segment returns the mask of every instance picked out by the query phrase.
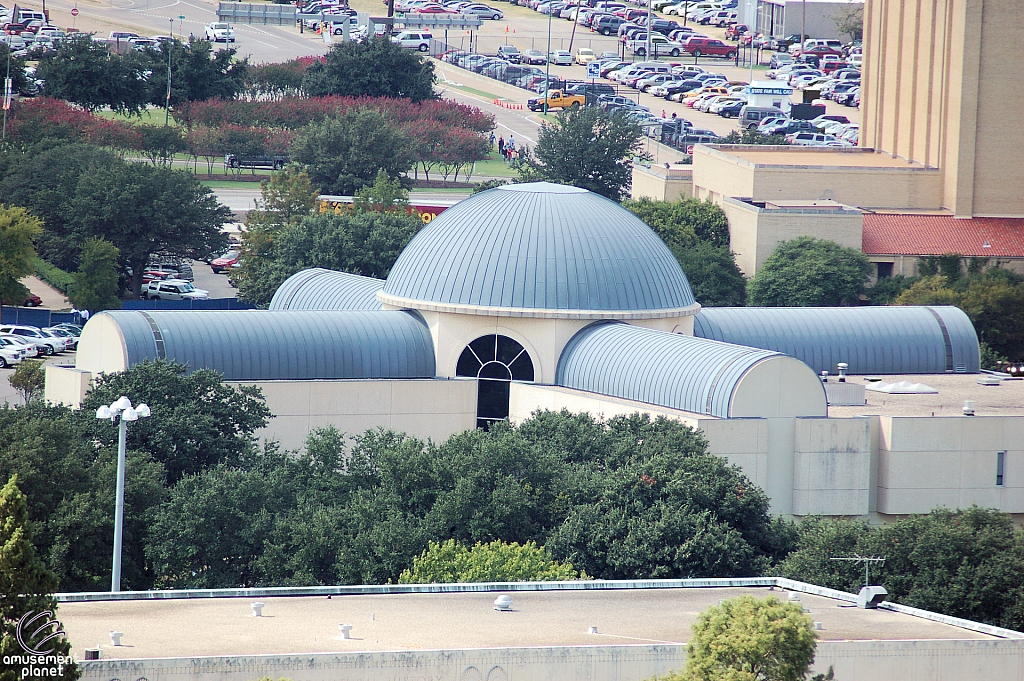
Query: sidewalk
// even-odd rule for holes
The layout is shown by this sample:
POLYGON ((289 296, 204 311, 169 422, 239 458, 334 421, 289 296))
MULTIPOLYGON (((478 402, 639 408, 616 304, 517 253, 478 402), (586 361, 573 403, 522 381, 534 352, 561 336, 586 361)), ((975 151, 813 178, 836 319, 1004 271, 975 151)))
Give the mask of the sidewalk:
POLYGON ((40 279, 34 276, 29 276, 20 280, 32 293, 38 296, 42 299, 42 303, 41 307, 53 310, 69 310, 71 307, 70 303, 64 294, 40 279))

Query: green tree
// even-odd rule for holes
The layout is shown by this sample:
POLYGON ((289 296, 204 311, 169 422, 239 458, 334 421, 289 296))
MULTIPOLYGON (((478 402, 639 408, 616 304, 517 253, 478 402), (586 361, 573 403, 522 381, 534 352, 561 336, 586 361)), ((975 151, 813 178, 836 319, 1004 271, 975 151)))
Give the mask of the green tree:
POLYGON ((249 67, 248 60, 235 60, 236 48, 223 48, 214 52, 212 42, 204 40, 191 40, 187 43, 177 40, 163 40, 158 49, 148 50, 143 53, 149 74, 143 94, 150 104, 163 107, 166 101, 168 52, 170 50, 171 72, 171 107, 186 101, 198 101, 210 99, 233 99, 244 87, 249 67))
POLYGON ((728 307, 745 305, 747 297, 747 281, 736 263, 735 256, 727 246, 715 246, 702 241, 689 248, 672 248, 673 252, 687 276, 697 302, 706 307, 728 307))
POLYGON ((688 247, 699 241, 715 246, 729 246, 729 226, 727 217, 721 208, 709 200, 703 201, 693 198, 684 198, 678 201, 656 201, 646 197, 635 200, 625 200, 622 205, 639 217, 653 229, 666 243, 672 249, 688 247))
POLYGON ((621 115, 611 115, 595 106, 570 108, 557 114, 554 122, 542 125, 536 146, 532 154, 525 148, 519 169, 520 179, 524 181, 541 180, 571 185, 592 191, 617 202, 621 201, 631 185, 633 159, 647 160, 649 156, 643 150, 643 135, 639 125, 621 115))
POLYGON ((558 562, 543 548, 530 541, 523 545, 496 540, 486 544, 479 542, 470 548, 451 540, 443 542, 430 542, 427 549, 413 560, 412 568, 402 572, 398 583, 415 584, 484 582, 543 581, 566 581, 582 578, 571 564, 558 562))
MULTIPOLYGON (((17 641, 15 630, 20 619, 28 613, 56 612, 57 604, 52 595, 57 585, 55 577, 36 554, 32 539, 32 527, 29 521, 27 499, 18 488, 16 474, 0 490, 0 657, 26 654, 17 641)), ((44 644, 55 655, 70 656, 70 642, 65 638, 55 638, 44 644)), ((0 681, 15 681, 21 678, 15 665, 4 665, 0 670, 0 681)), ((61 677, 76 681, 81 673, 73 662, 61 677)), ((54 630, 49 628, 37 636, 41 638, 54 630)), ((34 639, 31 644, 42 642, 34 639)))
POLYGON ((103 238, 119 249, 121 263, 132 268, 131 292, 134 299, 140 296, 144 269, 153 254, 203 259, 223 247, 227 241, 220 231, 223 224, 230 219, 231 211, 218 203, 215 195, 188 171, 157 167, 148 164, 122 162, 90 172, 80 179, 72 205, 79 235, 84 238, 93 237, 103 238))
POLYGON ((240 267, 232 275, 241 299, 264 307, 269 304, 275 291, 290 273, 280 267, 276 259, 277 241, 282 230, 296 224, 304 216, 308 216, 313 210, 319 191, 313 188, 307 173, 294 164, 290 164, 284 170, 274 173, 270 179, 261 181, 262 202, 257 210, 249 211, 246 217, 247 234, 240 246, 240 267))
POLYGON ((1015 282, 1013 278, 1001 276, 994 270, 991 274, 973 276, 959 301, 959 305, 971 319, 981 340, 995 352, 1017 361, 1024 358, 1024 283, 1015 282))
POLYGON ((181 129, 175 126, 139 124, 135 126, 135 130, 140 134, 142 141, 142 154, 154 164, 169 165, 174 155, 186 150, 187 146, 181 129))
POLYGON ((870 270, 870 264, 866 256, 856 249, 841 246, 831 241, 802 236, 789 241, 780 242, 755 275, 749 286, 750 305, 759 306, 833 306, 858 304, 870 270))
POLYGON ((327 55, 324 62, 316 62, 307 68, 302 80, 302 89, 308 96, 317 97, 332 95, 408 98, 415 102, 436 98, 433 88, 435 77, 432 62, 424 56, 405 50, 385 36, 360 43, 348 41, 335 44, 327 55))
MULTIPOLYGON (((393 125, 377 110, 369 108, 355 108, 326 117, 322 122, 310 124, 297 133, 292 146, 292 160, 305 165, 312 182, 326 192, 338 195, 352 195, 364 187, 372 185, 381 169, 391 178, 398 178, 412 168, 412 145, 407 135, 393 125)), ((356 45, 350 42, 342 45, 356 45)))
POLYGON ((137 114, 144 109, 147 101, 147 73, 150 69, 145 56, 135 50, 128 50, 123 56, 111 50, 104 44, 93 40, 90 34, 77 34, 57 43, 55 51, 44 53, 37 68, 37 76, 46 82, 45 92, 49 96, 77 104, 91 111, 104 107, 123 113, 137 114))
POLYGON ((10 197, 44 222, 45 230, 35 238, 38 254, 45 260, 67 271, 77 270, 80 240, 75 231, 76 216, 72 204, 80 177, 122 163, 114 153, 88 144, 68 144, 40 151, 16 154, 12 168, 0 180, 0 196, 10 197))
POLYGON ((1024 536, 1014 525, 1010 516, 994 510, 974 507, 961 510, 938 509, 926 515, 915 515, 878 528, 856 521, 808 518, 799 524, 797 547, 776 568, 776 574, 855 593, 863 585, 864 575, 862 567, 829 560, 830 557, 856 554, 885 557, 885 563, 871 571, 871 581, 886 588, 892 601, 961 618, 1014 628, 1024 625, 1024 580, 1018 567, 1024 555, 1024 536))
POLYGON ((35 256, 32 240, 42 232, 42 222, 23 208, 0 204, 0 302, 12 302, 19 304, 25 300, 29 291, 19 280, 34 273, 33 260, 35 256))
POLYGON ((21 91, 28 83, 25 73, 26 60, 24 56, 14 56, 9 46, 5 43, 0 43, 0 64, 4 64, 5 74, 6 78, 7 66, 10 63, 10 76, 12 80, 13 90, 16 93, 21 91))
POLYGON ((897 305, 956 305, 959 301, 960 297, 958 293, 949 287, 946 278, 940 275, 933 275, 921 278, 905 289, 892 301, 897 305))
POLYGON ((24 360, 8 378, 10 384, 22 397, 25 404, 27 404, 36 398, 41 396, 45 387, 45 379, 44 360, 24 360))
POLYGON ((804 681, 814 660, 817 641, 809 618, 798 603, 783 603, 773 596, 762 599, 744 596, 728 600, 703 612, 693 626, 693 636, 687 645, 687 663, 683 673, 674 677, 680 681, 804 681))
POLYGON ((74 274, 74 283, 69 296, 71 303, 78 308, 93 312, 120 308, 118 266, 119 250, 112 244, 102 239, 94 238, 86 240, 83 248, 78 271, 74 274))
POLYGON ((372 186, 367 186, 363 188, 354 196, 353 207, 356 211, 367 212, 405 212, 408 208, 408 200, 409 194, 397 180, 391 178, 384 170, 380 170, 372 186))
POLYGON ((320 267, 378 278, 386 278, 398 256, 412 238, 423 226, 422 221, 406 213, 390 211, 379 213, 374 212, 332 213, 316 214, 305 218, 296 225, 283 231, 278 238, 276 259, 286 276, 305 268, 320 267))
POLYGON ((906 290, 919 279, 916 277, 909 277, 902 275, 893 275, 895 276, 879 278, 874 285, 865 292, 870 300, 872 305, 887 305, 891 304, 906 290))
POLYGON ((87 431, 102 446, 116 447, 117 430, 91 417, 99 406, 110 403, 125 394, 136 402, 145 402, 152 410, 151 418, 139 420, 128 431, 128 447, 149 454, 166 468, 168 480, 173 483, 185 475, 195 473, 221 462, 236 463, 251 453, 256 441, 255 432, 266 425, 271 415, 265 404, 261 391, 255 386, 232 387, 223 383, 221 375, 209 370, 198 370, 187 374, 187 366, 164 361, 138 363, 123 372, 102 375, 84 399, 81 410, 87 431))

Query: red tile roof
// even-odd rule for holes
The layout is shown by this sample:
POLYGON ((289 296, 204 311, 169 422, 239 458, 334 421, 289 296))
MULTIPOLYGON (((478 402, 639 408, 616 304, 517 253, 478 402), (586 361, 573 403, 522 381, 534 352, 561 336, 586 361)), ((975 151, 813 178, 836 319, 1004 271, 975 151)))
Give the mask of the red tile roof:
POLYGON ((940 255, 948 253, 956 253, 965 256, 988 257, 1024 257, 1024 218, 972 218, 968 219, 931 215, 865 213, 863 221, 863 252, 869 255, 940 255))

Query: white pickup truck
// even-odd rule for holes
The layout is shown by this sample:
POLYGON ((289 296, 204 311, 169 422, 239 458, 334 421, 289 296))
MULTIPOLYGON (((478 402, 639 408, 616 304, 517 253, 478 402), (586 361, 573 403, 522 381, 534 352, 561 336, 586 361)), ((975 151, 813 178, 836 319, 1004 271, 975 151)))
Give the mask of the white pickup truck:
POLYGON ((205 300, 209 298, 208 290, 194 288, 191 282, 184 280, 174 279, 160 280, 150 282, 143 287, 142 294, 143 298, 154 300, 205 300))
POLYGON ((223 42, 227 43, 236 41, 233 29, 228 23, 220 22, 215 22, 205 27, 206 40, 216 42, 223 42))

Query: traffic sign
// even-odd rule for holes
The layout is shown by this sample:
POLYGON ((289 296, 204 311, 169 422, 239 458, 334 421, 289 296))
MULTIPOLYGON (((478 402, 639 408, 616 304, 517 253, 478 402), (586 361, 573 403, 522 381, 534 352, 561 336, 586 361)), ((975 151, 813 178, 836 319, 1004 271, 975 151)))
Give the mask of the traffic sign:
POLYGON ((79 15, 79 11, 77 7, 70 9, 70 13, 73 17, 77 17, 79 15))
POLYGON ((593 61, 587 63, 587 78, 596 78, 600 77, 600 63, 593 61))

